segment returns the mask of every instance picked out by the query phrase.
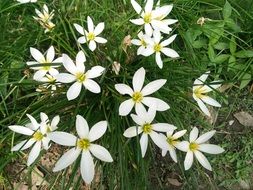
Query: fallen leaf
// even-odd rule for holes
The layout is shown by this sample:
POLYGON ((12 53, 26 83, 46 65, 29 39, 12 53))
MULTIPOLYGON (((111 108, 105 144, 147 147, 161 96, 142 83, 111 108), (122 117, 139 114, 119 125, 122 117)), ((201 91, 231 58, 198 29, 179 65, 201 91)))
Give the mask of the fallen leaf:
POLYGON ((234 116, 243 126, 249 127, 253 127, 253 118, 248 112, 242 111, 241 112, 235 113, 234 116))
POLYGON ((173 185, 176 186, 180 186, 183 184, 180 182, 176 179, 172 178, 168 178, 168 182, 173 185))

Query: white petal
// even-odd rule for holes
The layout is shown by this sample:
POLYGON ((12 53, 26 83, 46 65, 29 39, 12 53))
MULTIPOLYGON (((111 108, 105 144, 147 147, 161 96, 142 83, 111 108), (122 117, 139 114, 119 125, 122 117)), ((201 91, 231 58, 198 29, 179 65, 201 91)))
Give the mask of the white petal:
POLYGON ((134 105, 134 103, 132 99, 129 99, 125 101, 120 104, 119 109, 119 115, 124 116, 128 115, 131 111, 134 105))
POLYGON ((144 20, 141 18, 137 19, 132 19, 129 21, 136 25, 143 25, 144 24, 144 20))
POLYGON ((205 168, 210 171, 212 171, 211 165, 210 164, 206 157, 200 152, 199 151, 195 151, 194 154, 197 159, 201 165, 205 168))
POLYGON ((162 69, 163 67, 163 62, 161 58, 161 53, 160 52, 156 52, 155 57, 156 62, 159 68, 162 69))
POLYGON ((103 147, 99 145, 93 144, 91 144, 90 149, 91 153, 97 158, 105 162, 113 162, 113 160, 110 154, 107 149, 106 149, 103 147))
POLYGON ((22 141, 16 145, 11 149, 11 151, 15 151, 24 150, 28 148, 29 148, 34 144, 35 140, 33 138, 31 139, 22 141))
POLYGON ((148 0, 146 1, 145 10, 144 8, 145 12, 151 12, 153 8, 153 2, 154 4, 153 0, 148 0))
POLYGON ((189 141, 192 142, 196 141, 197 137, 198 137, 199 131, 197 127, 194 127, 191 131, 189 137, 189 141))
POLYGON ((141 52, 141 55, 146 56, 146 57, 151 55, 155 52, 153 48, 148 46, 148 47, 141 52))
POLYGON ((161 33, 158 31, 154 31, 153 38, 155 43, 158 44, 159 44, 159 43, 161 39, 161 33))
POLYGON ((102 22, 98 24, 95 28, 94 32, 95 36, 99 35, 104 29, 105 26, 103 22, 102 22))
POLYGON ((89 129, 87 121, 80 115, 77 115, 76 118, 76 130, 78 134, 79 137, 82 138, 88 138, 89 133, 89 129))
POLYGON ((143 104, 141 103, 136 103, 135 106, 135 111, 137 114, 141 113, 145 113, 146 111, 146 110, 143 104))
POLYGON ((47 122, 49 121, 48 117, 44 112, 40 112, 40 117, 41 121, 46 123, 47 122))
POLYGON ((87 16, 87 17, 88 31, 91 32, 95 31, 94 30, 94 24, 91 18, 92 17, 87 16))
POLYGON ((200 144, 205 142, 209 140, 215 133, 217 131, 213 130, 208 132, 203 134, 197 138, 196 143, 200 144))
POLYGON ((56 78, 59 82, 64 83, 71 83, 75 81, 76 79, 76 77, 74 75, 66 73, 61 73, 57 75, 56 78))
POLYGON ((89 70, 88 70, 86 74, 87 74, 87 78, 96 78, 102 75, 105 70, 105 68, 101 66, 95 66, 93 67, 89 70))
POLYGON ((83 51, 79 51, 76 57, 76 67, 78 71, 79 72, 84 73, 85 72, 85 68, 84 63, 86 60, 86 59, 85 55, 83 51))
POLYGON ((135 45, 140 46, 142 45, 140 40, 134 39, 133 40, 132 38, 131 43, 135 45))
POLYGON ((133 82, 133 88, 135 92, 140 92, 143 86, 145 78, 145 69, 142 67, 138 69, 135 73, 133 77, 132 84, 133 82))
POLYGON ((135 123, 141 126, 141 125, 145 124, 145 121, 142 119, 145 118, 140 116, 140 115, 131 114, 131 118, 133 119, 135 123))
POLYGON ((217 145, 211 144, 201 144, 200 143, 199 148, 198 150, 206 153, 213 154, 219 154, 225 151, 224 149, 217 145))
POLYGON ((27 166, 30 166, 36 159, 39 155, 41 148, 41 141, 37 141, 31 150, 29 154, 27 162, 27 166))
POLYGON ((10 129, 15 132, 18 133, 30 136, 35 132, 30 129, 29 128, 17 125, 11 125, 13 126, 9 126, 9 130, 10 129))
POLYGON ((127 94, 131 96, 132 96, 133 92, 133 91, 128 85, 124 84, 117 84, 116 83, 115 88, 119 93, 123 95, 127 94))
POLYGON ((159 132, 166 132, 175 130, 177 128, 175 126, 167 123, 155 123, 157 124, 152 124, 153 129, 152 127, 152 129, 159 132))
POLYGON ((173 138, 177 139, 183 136, 187 131, 188 130, 183 130, 176 132, 173 136, 173 138))
POLYGON ((134 126, 132 127, 128 127, 130 128, 126 129, 123 135, 128 138, 131 138, 136 136, 140 134, 142 131, 141 127, 138 127, 134 126))
POLYGON ((87 41, 85 36, 83 36, 79 38, 78 39, 77 41, 81 44, 87 43, 85 42, 87 41))
POLYGON ((212 98, 208 96, 205 96, 201 97, 201 100, 206 103, 212 106, 219 107, 221 107, 221 104, 217 102, 217 101, 212 98))
POLYGON ((173 161, 177 163, 177 157, 175 149, 174 148, 169 150, 170 155, 173 160, 173 161))
POLYGON ((202 75, 197 79, 194 81, 194 85, 198 85, 203 84, 206 80, 210 73, 210 71, 208 71, 202 75))
POLYGON ((65 67, 67 71, 74 75, 79 71, 77 69, 76 66, 73 61, 67 54, 63 54, 62 58, 64 67, 65 67))
POLYGON ((153 30, 150 24, 145 24, 144 27, 145 31, 147 35, 152 36, 153 32, 153 30))
POLYGON ((75 146, 77 141, 77 137, 69 133, 57 131, 56 132, 52 132, 48 134, 49 139, 56 143, 64 146, 75 146))
POLYGON ((168 80, 162 79, 158 79, 160 80, 156 80, 149 83, 143 88, 141 92, 143 96, 146 96, 151 94, 155 92, 161 88, 166 82, 168 80))
POLYGON ((134 0, 131 0, 131 3, 134 9, 137 13, 138 14, 140 14, 142 10, 141 6, 134 0))
POLYGON ((83 84, 85 87, 87 89, 91 92, 96 93, 100 93, 101 91, 101 89, 99 85, 94 81, 90 79, 86 79, 83 83, 83 84))
POLYGON ((45 70, 39 70, 35 72, 33 78, 35 80, 39 81, 40 80, 46 75, 47 71, 45 70))
POLYGON ((193 163, 193 152, 192 151, 188 151, 185 158, 184 162, 184 166, 185 170, 186 170, 190 169, 193 163))
POLYGON ((89 135, 89 139, 91 143, 92 142, 98 139, 103 136, 107 129, 107 121, 101 121, 97 123, 90 129, 89 135))
POLYGON ((156 105, 154 106, 157 106, 153 108, 156 110, 159 111, 164 111, 169 109, 170 107, 167 103, 157 98, 151 97, 144 97, 142 101, 142 103, 149 107, 156 105))
POLYGON ((137 55, 143 55, 143 51, 144 52, 146 48, 144 46, 140 46, 137 50, 137 55))
POLYGON ((172 58, 176 58, 179 57, 179 54, 174 50, 170 48, 162 48, 161 52, 162 50, 162 54, 163 53, 167 56, 172 58))
POLYGON ((105 38, 99 37, 95 37, 95 39, 94 40, 99 43, 103 43, 101 44, 107 43, 107 40, 105 38))
POLYGON ((83 27, 78 24, 74 23, 74 26, 77 31, 81 34, 84 35, 84 31, 83 27))
POLYGON ((85 183, 90 184, 94 177, 95 172, 93 159, 89 151, 84 151, 82 152, 81 165, 81 173, 82 177, 85 182, 85 183))
POLYGON ((154 143, 160 148, 163 149, 167 149, 168 145, 167 141, 164 139, 159 137, 161 136, 157 133, 153 131, 149 134, 154 143))
POLYGON ((71 85, 67 92, 67 98, 68 100, 72 100, 78 97, 81 91, 82 85, 82 83, 76 82, 75 83, 71 85))
POLYGON ((142 134, 140 141, 141 150, 142 156, 143 158, 145 156, 148 144, 148 135, 146 134, 142 134))
POLYGON ((199 99, 197 99, 197 102, 199 107, 204 113, 206 115, 210 117, 210 113, 208 109, 204 103, 199 99))
POLYGON ((50 139, 46 137, 45 137, 42 139, 42 143, 43 149, 48 150, 49 149, 49 145, 50 139))
POLYGON ((173 7, 173 5, 165 5, 163 6, 158 8, 157 11, 158 12, 163 16, 163 18, 167 16, 171 11, 173 7))
POLYGON ((88 44, 90 50, 93 51, 96 49, 96 44, 94 40, 93 40, 89 42, 89 46, 88 44))
POLYGON ((56 116, 52 119, 51 126, 53 129, 53 130, 56 129, 58 124, 60 120, 60 117, 58 115, 56 116))
POLYGON ((145 121, 149 123, 152 123, 156 115, 156 109, 152 108, 154 107, 149 107, 147 114, 145 116, 145 121))
POLYGON ((81 150, 75 147, 73 148, 72 148, 62 155, 60 159, 59 159, 55 165, 54 169, 53 167, 53 172, 56 172, 61 170, 67 167, 73 163, 78 157, 81 151, 81 150))
POLYGON ((162 42, 161 43, 162 46, 164 47, 170 44, 174 41, 177 36, 176 34, 172 36, 166 40, 165 40, 162 42))
POLYGON ((40 126, 34 117, 29 114, 26 114, 26 115, 30 120, 32 124, 31 126, 33 130, 37 130, 40 126))
POLYGON ((51 63, 54 59, 55 55, 55 51, 53 46, 49 46, 51 47, 47 50, 46 57, 47 63, 51 63))
POLYGON ((31 47, 30 50, 30 52, 32 56, 36 61, 40 63, 45 62, 45 58, 43 54, 38 50, 34 48, 31 47))
POLYGON ((187 152, 189 149, 189 142, 187 141, 182 141, 178 143, 175 145, 176 148, 182 151, 187 152))

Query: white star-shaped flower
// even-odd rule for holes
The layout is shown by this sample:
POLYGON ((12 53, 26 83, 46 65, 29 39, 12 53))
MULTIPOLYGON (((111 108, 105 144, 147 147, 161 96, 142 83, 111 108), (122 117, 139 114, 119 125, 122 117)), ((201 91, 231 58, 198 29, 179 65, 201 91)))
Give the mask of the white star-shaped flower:
POLYGON ((168 153, 166 152, 169 151, 171 157, 177 164, 177 157, 175 149, 177 146, 177 145, 180 141, 177 139, 183 136, 187 131, 188 130, 182 130, 175 133, 174 134, 174 130, 172 130, 168 132, 167 131, 166 136, 164 134, 160 134, 160 137, 167 141, 167 148, 162 150, 162 156, 164 156, 168 153))
POLYGON ((149 107, 154 106, 153 109, 157 110, 158 111, 164 111, 170 108, 168 104, 165 102, 157 98, 151 97, 145 97, 155 92, 161 88, 166 82, 168 80, 162 79, 156 80, 151 82, 145 86, 143 87, 144 82, 145 78, 145 69, 142 67, 136 71, 133 77, 132 83, 133 85, 133 89, 127 85, 125 84, 117 84, 116 83, 115 88, 119 93, 123 95, 127 94, 127 95, 131 96, 131 98, 121 103, 120 107, 119 108, 119 115, 124 116, 128 115, 131 111, 134 106, 137 114, 141 109, 141 111, 145 110, 144 104, 145 105, 149 107))
POLYGON ((212 171, 211 165, 207 159, 201 152, 204 152, 210 154, 219 154, 225 151, 224 150, 224 149, 217 145, 212 144, 208 144, 207 141, 214 135, 216 131, 215 130, 205 133, 198 137, 199 133, 199 131, 195 126, 190 133, 189 142, 187 141, 183 141, 177 144, 177 148, 182 151, 187 152, 184 162, 185 171, 186 170, 190 169, 193 163, 193 157, 195 156, 196 158, 202 166, 208 170, 212 171))
POLYGON ((83 86, 90 91, 94 93, 100 93, 101 91, 100 87, 93 79, 98 77, 101 76, 105 69, 104 67, 99 66, 95 66, 86 72, 85 71, 85 67, 84 63, 86 60, 85 56, 83 52, 84 51, 79 51, 76 57, 76 64, 72 61, 68 55, 64 54, 63 55, 63 64, 65 68, 71 74, 67 73, 62 73, 58 74, 56 78, 59 82, 66 83, 73 83, 70 87, 67 92, 67 96, 68 100, 72 100, 78 97, 81 91, 82 87, 83 86))
POLYGON ((210 113, 208 109, 204 103, 217 107, 222 107, 220 106, 222 105, 212 98, 206 95, 206 93, 210 92, 214 89, 220 88, 221 84, 216 84, 220 82, 221 81, 214 81, 207 85, 204 84, 210 73, 210 71, 207 72, 194 81, 193 90, 193 97, 196 102, 197 100, 197 103, 200 108, 204 113, 205 114, 210 117, 210 113))
POLYGON ((54 63, 62 63, 62 57, 60 57, 54 60, 55 56, 55 51, 53 46, 51 46, 47 51, 46 56, 43 55, 40 51, 36 49, 31 47, 30 50, 30 52, 35 61, 30 61, 26 64, 32 68, 30 69, 37 70, 33 76, 34 80, 39 80, 43 77, 48 73, 54 76, 58 74, 58 71, 54 68, 60 67, 60 65, 54 65, 54 63))
POLYGON ((69 146, 73 147, 64 154, 57 162, 53 170, 55 172, 59 171, 67 167, 73 163, 78 157, 81 153, 81 161, 80 165, 82 178, 86 183, 90 184, 94 177, 95 170, 94 167, 94 162, 91 154, 97 158, 103 161, 108 162, 114 162, 108 150, 101 146, 93 143, 96 140, 103 136, 106 131, 107 127, 107 121, 101 121, 97 123, 89 130, 87 122, 81 115, 77 115, 76 120, 76 129, 79 137, 77 137, 69 133, 63 132, 53 132, 49 134, 50 139, 55 142, 61 145, 65 146, 69 146))
POLYGON ((132 38, 131 43, 137 46, 140 46, 137 51, 137 55, 143 54, 141 53, 147 48, 148 44, 148 42, 144 39, 147 39, 146 35, 145 35, 142 31, 138 33, 138 38, 140 39, 133 39, 132 38))
POLYGON ((107 42, 107 40, 103 38, 98 36, 99 35, 101 34, 104 29, 105 26, 103 22, 99 23, 95 28, 94 25, 94 24, 91 18, 88 15, 87 19, 88 31, 83 28, 83 27, 78 24, 74 24, 74 26, 78 32, 82 35, 83 35, 82 37, 78 38, 78 42, 82 44, 87 43, 85 42, 89 43, 88 46, 91 51, 93 51, 95 50, 97 46, 96 43, 101 43, 103 44, 107 42))
POLYGON ((40 88, 35 89, 39 92, 43 91, 40 89, 51 89, 52 96, 54 93, 52 92, 58 90, 56 89, 62 86, 62 84, 58 81, 56 77, 59 73, 58 70, 56 75, 54 75, 46 74, 46 75, 37 81, 42 82, 44 83, 38 87, 40 88))
MULTIPOLYGON (((47 135, 48 135, 49 131, 48 130, 48 122, 50 121, 45 121, 40 124, 35 120, 35 118, 28 114, 27 113, 27 117, 30 119, 31 123, 27 124, 26 126, 14 125, 9 126, 9 130, 10 129, 15 132, 18 133, 29 136, 29 140, 24 140, 19 143, 12 148, 11 151, 15 151, 24 150, 29 148, 33 145, 34 145, 29 154, 27 164, 29 166, 36 160, 42 148, 43 149, 47 150, 49 148, 49 144, 50 140, 47 135)), ((49 129, 53 130, 56 129, 59 121, 59 117, 55 117, 50 125, 50 127, 54 127, 49 129)), ((45 119, 45 114, 41 112, 41 116, 42 114, 45 119)))
POLYGON ((153 38, 146 38, 146 40, 148 43, 148 47, 144 50, 142 51, 142 55, 147 56, 149 56, 155 53, 155 59, 157 64, 161 69, 163 66, 163 62, 161 57, 161 53, 165 54, 167 56, 172 58, 176 58, 179 57, 178 53, 174 50, 170 48, 166 47, 174 41, 177 35, 174 35, 169 38, 168 39, 161 42, 160 42, 162 38, 161 37, 161 33, 157 31, 154 31, 153 36, 153 38))
POLYGON ((167 144, 166 139, 162 138, 160 138, 159 134, 156 132, 167 132, 172 131, 177 128, 173 125, 165 123, 152 123, 155 117, 156 113, 155 109, 150 108, 147 112, 143 110, 141 110, 136 114, 138 115, 132 114, 131 115, 131 116, 134 121, 137 125, 138 126, 133 126, 128 128, 124 133, 123 135, 128 138, 131 138, 136 136, 142 133, 142 135, 140 139, 140 142, 142 157, 144 157, 147 149, 148 143, 148 136, 150 136, 152 140, 158 147, 162 149, 166 149, 167 148, 167 144))

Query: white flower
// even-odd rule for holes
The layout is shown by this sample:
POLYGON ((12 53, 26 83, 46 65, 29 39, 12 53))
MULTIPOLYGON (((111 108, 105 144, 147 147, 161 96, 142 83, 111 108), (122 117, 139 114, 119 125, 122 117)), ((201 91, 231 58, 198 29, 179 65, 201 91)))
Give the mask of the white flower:
POLYGON ((12 148, 11 151, 25 150, 25 149, 29 148, 33 145, 34 145, 29 154, 27 164, 29 166, 36 160, 40 153, 41 149, 43 149, 47 150, 49 147, 49 143, 50 139, 47 136, 47 130, 46 125, 40 125, 31 115, 27 114, 31 122, 25 126, 15 125, 8 126, 10 127, 8 128, 17 133, 18 133, 29 136, 29 140, 24 140, 19 143, 12 148))
POLYGON ((40 115, 41 121, 40 125, 44 128, 46 128, 46 130, 47 134, 48 134, 54 131, 58 128, 57 126, 60 120, 60 117, 58 115, 53 118, 51 122, 50 121, 47 115, 43 112, 41 112, 40 115))
POLYGON ((54 60, 55 56, 55 51, 53 46, 52 46, 47 50, 46 57, 38 50, 34 48, 30 47, 30 52, 32 56, 36 61, 31 61, 27 62, 27 65, 31 66, 31 69, 36 70, 37 70, 33 76, 34 80, 39 80, 43 77, 48 73, 54 76, 58 74, 58 71, 54 68, 60 67, 60 65, 54 65, 54 63, 62 63, 62 57, 60 57, 54 60))
POLYGON ((207 159, 201 152, 203 152, 211 154, 219 154, 225 151, 224 150, 224 149, 219 146, 212 144, 208 144, 207 141, 214 135, 216 131, 215 130, 205 133, 198 137, 199 132, 197 128, 195 126, 190 133, 189 139, 189 143, 188 141, 183 141, 177 144, 177 148, 182 151, 187 152, 184 162, 185 171, 186 170, 187 170, 191 167, 193 163, 193 159, 194 155, 201 165, 205 168, 211 171, 212 171, 211 165, 207 159))
POLYGON ((120 70, 121 66, 121 64, 115 61, 114 61, 112 65, 112 71, 114 71, 116 75, 119 75, 120 70))
POLYGON ((205 114, 210 117, 210 113, 208 109, 204 103, 217 107, 221 107, 220 103, 217 102, 217 101, 210 97, 205 94, 221 86, 221 84, 217 84, 220 81, 214 81, 207 85, 204 84, 210 72, 209 70, 208 72, 207 72, 194 81, 193 90, 193 96, 194 100, 196 100, 198 105, 200 108, 204 113, 205 114), (215 83, 217 83, 216 84, 212 84, 215 83))
POLYGON ((59 82, 66 83, 70 83, 74 82, 70 87, 67 92, 67 96, 68 100, 72 100, 78 97, 81 91, 82 86, 83 86, 90 91, 94 93, 100 93, 101 90, 99 85, 93 80, 91 79, 99 77, 104 71, 106 69, 100 66, 95 66, 86 72, 85 73, 85 68, 84 63, 86 60, 84 53, 81 51, 79 51, 76 57, 76 64, 72 61, 68 55, 64 54, 63 55, 63 64, 66 69, 71 74, 67 73, 62 73, 58 74, 56 78, 59 82))
POLYGON ((164 19, 171 11, 173 7, 172 5, 168 5, 161 7, 156 7, 154 11, 153 8, 153 0, 147 0, 146 4, 143 11, 142 10, 141 6, 134 0, 131 0, 131 3, 137 14, 140 14, 141 18, 129 20, 134 24, 139 25, 144 25, 145 33, 151 36, 153 32, 153 29, 155 29, 165 33, 169 33, 172 30, 168 25, 176 22, 176 20, 168 19, 164 19))
POLYGON ((137 55, 143 54, 141 53, 147 48, 148 44, 148 42, 146 40, 147 37, 142 31, 138 33, 138 38, 140 39, 133 39, 132 38, 131 43, 135 45, 140 46, 137 51, 137 55))
POLYGON ((74 26, 78 32, 82 35, 83 35, 82 37, 78 38, 78 42, 82 44, 86 42, 90 44, 88 46, 91 51, 94 51, 96 48, 96 41, 97 43, 101 43, 103 44, 107 42, 107 40, 101 37, 98 37, 99 33, 100 35, 104 29, 105 26, 103 22, 99 23, 95 28, 94 25, 94 24, 91 18, 88 15, 87 19, 88 31, 87 31, 81 26, 77 24, 74 24, 74 26))
POLYGON ((64 132, 54 132, 49 134, 50 139, 55 142, 61 145, 65 146, 69 146, 73 147, 64 154, 58 161, 55 165, 53 171, 56 172, 61 170, 67 167, 73 163, 78 157, 81 153, 81 161, 80 166, 81 170, 81 174, 84 181, 89 184, 93 180, 94 176, 94 162, 91 154, 97 158, 103 161, 108 162, 112 162, 113 160, 108 150, 101 146, 93 143, 94 141, 98 139, 106 132, 107 126, 107 121, 101 121, 97 123, 89 130, 87 122, 81 115, 77 115, 76 120, 76 128, 78 135, 78 137, 68 133, 64 132))
POLYGON ((171 157, 177 164, 177 157, 175 149, 177 146, 177 145, 180 141, 177 139, 183 136, 187 131, 188 130, 183 130, 179 131, 174 134, 173 135, 174 130, 172 130, 168 132, 167 131, 166 136, 164 134, 160 134, 160 137, 167 141, 167 145, 166 149, 163 149, 162 152, 162 156, 164 156, 168 153, 166 152, 169 151, 171 157))
POLYGON ((124 116, 128 115, 131 111, 134 106, 137 114, 140 110, 145 110, 144 104, 145 105, 149 107, 154 106, 153 108, 158 111, 164 111, 170 108, 168 104, 165 102, 157 98, 151 97, 145 97, 155 92, 161 88, 166 82, 168 80, 162 79, 156 80, 151 82, 145 86, 143 87, 145 76, 145 69, 142 67, 136 71, 133 77, 132 83, 133 85, 133 89, 127 85, 125 84, 117 84, 116 83, 115 88, 119 93, 123 95, 127 94, 132 97, 131 98, 121 103, 120 107, 119 108, 119 115, 124 116))
POLYGON ((42 12, 37 9, 35 9, 35 11, 38 16, 39 17, 32 17, 40 23, 43 28, 45 28, 45 33, 46 33, 52 30, 55 26, 55 24, 51 21, 54 15, 54 10, 50 13, 48 9, 47 5, 44 4, 43 6, 43 10, 42 12))
POLYGON ((133 126, 128 128, 124 133, 123 135, 128 138, 131 138, 136 136, 142 133, 142 135, 140 139, 140 142, 142 157, 144 157, 147 149, 148 143, 148 136, 150 136, 152 140, 158 147, 162 149, 166 149, 167 148, 167 144, 166 139, 162 138, 160 138, 159 134, 156 132, 166 132, 173 131, 176 127, 173 125, 165 123, 156 123, 154 124, 152 123, 155 117, 156 113, 155 109, 150 108, 147 112, 143 110, 141 110, 136 114, 138 115, 132 114, 131 115, 131 116, 134 121, 137 125, 138 126, 133 126))
POLYGON ((154 31, 153 38, 149 38, 145 39, 147 40, 149 45, 148 46, 145 50, 142 51, 142 55, 147 56, 149 56, 155 53, 155 57, 157 65, 161 68, 163 67, 163 62, 161 58, 161 53, 165 54, 167 56, 172 58, 176 58, 179 57, 178 53, 174 50, 170 48, 166 47, 174 41, 177 35, 174 35, 169 38, 168 39, 161 42, 160 42, 162 38, 161 37, 161 33, 157 31, 154 31))
POLYGON ((29 2, 33 3, 38 1, 36 0, 17 0, 18 2, 23 3, 31 3, 29 2))
POLYGON ((61 87, 62 86, 60 82, 58 81, 56 77, 59 73, 58 70, 56 75, 54 75, 46 74, 46 75, 37 81, 45 83, 41 85, 40 85, 38 89, 35 89, 39 92, 44 91, 41 89, 51 89, 52 93, 53 96, 53 91, 56 91, 58 87, 61 87))

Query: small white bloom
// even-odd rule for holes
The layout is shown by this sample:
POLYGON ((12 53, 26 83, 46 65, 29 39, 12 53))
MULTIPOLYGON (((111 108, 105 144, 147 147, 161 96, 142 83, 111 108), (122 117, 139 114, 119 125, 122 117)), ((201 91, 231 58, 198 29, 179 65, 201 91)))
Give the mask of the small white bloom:
MULTIPOLYGON (((21 142, 14 146, 11 150, 12 151, 24 150, 29 148, 33 145, 34 145, 29 154, 27 164, 29 166, 36 160, 42 148, 43 149, 47 150, 49 148, 49 144, 50 140, 47 136, 48 132, 47 127, 47 125, 42 125, 37 122, 31 115, 27 114, 27 116, 30 120, 32 122, 26 125, 27 126, 13 125, 9 126, 9 130, 10 129, 15 132, 18 133, 29 136, 29 139, 21 141, 21 142)), ((56 126, 58 122, 54 122, 54 126, 56 126)), ((52 125, 53 121, 51 124, 52 125)))
POLYGON ((183 136, 187 131, 188 130, 182 130, 177 132, 173 134, 174 130, 172 130, 168 132, 167 131, 166 136, 164 134, 160 134, 160 137, 167 141, 167 148, 162 150, 162 156, 164 156, 168 153, 166 152, 169 151, 171 157, 177 164, 177 157, 175 149, 177 146, 177 145, 180 141, 177 139, 183 136))
POLYGON ((71 74, 67 73, 62 73, 58 74, 56 78, 59 82, 66 83, 70 83, 74 82, 70 87, 67 92, 67 96, 68 100, 72 100, 78 97, 81 91, 82 86, 83 86, 90 91, 94 93, 100 93, 101 91, 100 87, 93 79, 98 77, 101 76, 105 69, 104 67, 99 66, 95 66, 86 72, 85 71, 85 67, 84 63, 86 60, 86 58, 83 52, 84 51, 79 51, 76 57, 76 64, 72 61, 68 55, 64 54, 63 55, 63 64, 66 69, 71 74))
POLYGON ((137 114, 140 110, 145 110, 144 104, 145 106, 151 107, 156 110, 159 111, 164 111, 170 108, 168 104, 165 102, 157 98, 151 97, 145 97, 155 92, 161 88, 166 82, 168 80, 162 79, 156 80, 151 82, 145 86, 143 87, 144 82, 145 78, 145 69, 142 67, 136 71, 133 77, 132 83, 133 85, 133 89, 127 85, 125 84, 117 84, 116 83, 115 88, 119 93, 123 95, 127 94, 132 97, 131 98, 121 103, 120 107, 119 108, 119 115, 124 116, 128 115, 131 111, 134 106, 137 114))
POLYGON ((148 143, 148 136, 150 136, 152 140, 158 147, 162 149, 166 149, 167 148, 167 144, 166 139, 162 138, 160 138, 159 134, 156 132, 167 132, 172 131, 177 128, 173 125, 165 123, 152 123, 155 117, 156 113, 155 109, 150 108, 147 113, 145 110, 141 110, 136 114, 138 115, 132 114, 131 115, 131 116, 134 121, 137 125, 138 126, 133 126, 128 128, 124 133, 123 135, 128 138, 131 138, 136 136, 142 133, 142 135, 140 139, 140 142, 142 157, 144 157, 147 149, 148 143))
POLYGON ((44 4, 43 6, 43 10, 42 12, 37 9, 35 9, 35 11, 38 17, 32 17, 40 23, 43 28, 45 28, 45 33, 46 33, 52 30, 55 26, 55 24, 51 21, 53 18, 54 14, 54 10, 50 13, 48 8, 47 5, 44 4))
POLYGON ((174 35, 169 38, 168 39, 161 42, 160 42, 162 38, 161 37, 161 33, 157 31, 154 31, 153 38, 146 38, 146 41, 148 41, 148 47, 144 50, 142 51, 142 55, 147 56, 149 56, 155 53, 155 57, 157 65, 161 68, 163 67, 163 62, 161 58, 161 53, 165 54, 167 56, 172 58, 176 58, 179 57, 178 53, 174 50, 170 48, 166 47, 174 41, 177 35, 174 35))
POLYGON ((132 38, 131 43, 137 46, 140 46, 137 51, 137 55, 143 54, 141 53, 147 48, 148 44, 149 43, 145 40, 148 38, 142 31, 138 33, 138 38, 140 39, 133 39, 132 38))
POLYGON ((200 108, 204 113, 205 114, 210 117, 210 113, 208 109, 204 103, 217 107, 221 107, 220 103, 217 102, 217 101, 210 97, 205 94, 221 86, 221 84, 217 84, 220 81, 214 81, 207 85, 204 84, 206 80, 209 75, 210 71, 209 71, 207 72, 194 81, 193 90, 193 97, 196 102, 197 100, 197 103, 200 108), (215 83, 217 83, 216 84, 212 84, 215 83))
POLYGON ((112 65, 112 70, 114 71, 116 75, 119 75, 120 70, 121 66, 121 64, 115 61, 114 61, 112 65))
POLYGON ((62 84, 58 81, 56 77, 59 73, 58 70, 56 75, 54 75, 46 74, 46 75, 37 81, 42 82, 44 83, 38 87, 40 88, 35 89, 39 92, 43 91, 43 89, 50 89, 52 94, 53 95, 54 95, 54 91, 58 90, 56 89, 62 86, 62 84))
POLYGON ((36 49, 31 47, 30 50, 30 52, 35 61, 30 61, 26 63, 29 66, 34 70, 37 70, 33 76, 34 80, 40 80, 48 73, 53 76, 57 75, 58 73, 58 71, 54 68, 60 67, 60 65, 54 65, 54 63, 62 63, 62 57, 60 57, 54 60, 55 56, 55 51, 53 46, 51 46, 47 51, 46 56, 43 55, 40 51, 36 49))
POLYGON ((82 44, 87 43, 85 42, 89 43, 88 46, 91 51, 94 51, 96 48, 96 43, 101 43, 103 44, 107 42, 107 40, 103 38, 98 36, 99 35, 101 34, 104 29, 105 26, 103 22, 99 23, 95 28, 94 25, 94 24, 91 18, 88 15, 87 19, 88 31, 87 31, 81 26, 77 24, 74 24, 74 26, 78 32, 82 35, 83 35, 82 37, 78 38, 78 42, 82 44))
POLYGON ((46 128, 47 135, 48 134, 54 131, 58 128, 57 126, 60 120, 60 119, 59 115, 55 116, 52 120, 51 123, 47 115, 43 112, 40 113, 41 122, 40 124, 41 126, 44 125, 43 128, 46 128))
POLYGON ((193 163, 193 159, 194 155, 201 165, 205 168, 211 171, 212 171, 211 165, 207 159, 201 152, 203 152, 211 154, 219 154, 225 151, 224 150, 224 149, 219 146, 212 144, 208 144, 207 141, 214 135, 216 131, 214 130, 205 133, 198 137, 199 133, 199 131, 195 126, 190 133, 189 139, 189 143, 188 141, 183 141, 177 144, 177 148, 182 151, 187 152, 184 162, 185 171, 186 170, 190 169, 193 163))
POLYGON ((36 0, 17 0, 18 2, 23 3, 31 3, 29 2, 33 3, 38 1, 36 0))
POLYGON ((96 140, 103 136, 107 129, 107 121, 101 121, 97 123, 89 130, 87 122, 82 116, 78 115, 76 117, 76 128, 78 135, 78 137, 68 133, 64 132, 53 132, 49 134, 50 139, 55 142, 61 145, 65 146, 69 146, 73 147, 62 156, 57 162, 53 170, 55 172, 59 171, 67 167, 73 163, 78 157, 81 153, 81 161, 80 165, 82 178, 88 184, 90 184, 94 177, 95 170, 94 167, 94 162, 91 154, 97 158, 103 161, 108 162, 114 162, 108 150, 101 146, 93 143, 96 140))

